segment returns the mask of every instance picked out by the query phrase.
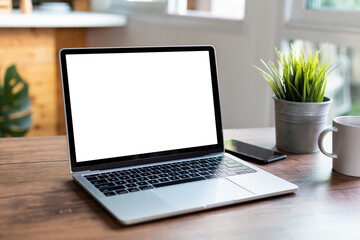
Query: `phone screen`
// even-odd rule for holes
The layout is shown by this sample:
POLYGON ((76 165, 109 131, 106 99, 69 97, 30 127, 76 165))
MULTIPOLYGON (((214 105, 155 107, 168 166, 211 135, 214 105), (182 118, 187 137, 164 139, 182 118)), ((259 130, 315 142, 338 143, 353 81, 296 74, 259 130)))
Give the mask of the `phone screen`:
POLYGON ((230 153, 241 158, 243 158, 258 161, 265 163, 286 158, 286 155, 282 153, 250 144, 235 140, 228 140, 226 141, 225 142, 225 150, 230 153))

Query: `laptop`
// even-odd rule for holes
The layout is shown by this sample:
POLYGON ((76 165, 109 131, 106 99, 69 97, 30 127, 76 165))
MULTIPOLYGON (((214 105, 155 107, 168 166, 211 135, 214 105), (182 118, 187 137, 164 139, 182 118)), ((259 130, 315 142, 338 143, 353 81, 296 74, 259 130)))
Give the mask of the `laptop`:
POLYGON ((76 182, 82 187, 120 222, 127 225, 268 197, 296 191, 297 186, 225 152, 220 109, 220 102, 215 50, 212 46, 168 46, 164 47, 81 48, 60 50, 60 60, 66 120, 68 147, 71 173, 76 182))

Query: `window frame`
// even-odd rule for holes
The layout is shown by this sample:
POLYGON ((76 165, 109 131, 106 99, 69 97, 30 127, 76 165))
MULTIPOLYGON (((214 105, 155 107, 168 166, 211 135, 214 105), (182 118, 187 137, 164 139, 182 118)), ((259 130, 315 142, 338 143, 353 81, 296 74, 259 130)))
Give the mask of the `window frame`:
POLYGON ((162 14, 166 11, 168 2, 169 1, 165 0, 154 2, 141 2, 122 0, 112 0, 111 3, 111 12, 120 12, 124 14, 162 14))
POLYGON ((285 11, 284 18, 285 24, 295 26, 302 26, 310 28, 323 28, 328 30, 332 30, 346 32, 360 32, 360 12, 354 11, 347 11, 327 9, 312 9, 306 8, 305 0, 301 1, 297 0, 290 0, 288 1, 284 1, 285 11))
POLYGON ((113 13, 118 13, 126 15, 133 19, 149 23, 154 23, 159 25, 172 26, 177 26, 193 28, 200 28, 206 31, 213 31, 231 33, 244 33, 245 29, 244 25, 247 16, 246 15, 248 4, 245 4, 244 19, 239 19, 220 17, 213 17, 209 15, 193 14, 185 14, 169 13, 169 0, 165 0, 158 2, 129 2, 125 0, 112 0, 110 9, 109 11, 113 13))
POLYGON ((167 0, 168 4, 168 14, 178 16, 190 17, 209 19, 225 20, 234 21, 242 21, 245 19, 246 7, 246 1, 248 0, 244 0, 244 11, 242 15, 238 17, 226 16, 215 15, 210 12, 206 11, 196 10, 191 10, 179 11, 173 6, 177 5, 178 1, 183 1, 181 0, 167 0))

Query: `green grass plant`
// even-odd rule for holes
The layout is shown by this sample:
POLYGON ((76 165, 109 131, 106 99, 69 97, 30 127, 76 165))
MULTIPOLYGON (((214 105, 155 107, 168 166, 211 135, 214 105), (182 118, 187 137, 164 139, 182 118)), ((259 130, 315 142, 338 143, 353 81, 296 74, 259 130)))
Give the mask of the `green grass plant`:
POLYGON ((313 56, 308 45, 308 50, 305 55, 304 47, 297 53, 293 45, 291 47, 289 54, 282 54, 275 48, 278 59, 278 69, 272 61, 267 62, 261 60, 266 69, 264 70, 256 66, 253 66, 258 70, 268 83, 272 89, 277 99, 298 102, 323 102, 327 81, 327 77, 334 69, 331 64, 332 59, 327 61, 325 55, 326 47, 322 50, 315 51, 317 52, 313 56))

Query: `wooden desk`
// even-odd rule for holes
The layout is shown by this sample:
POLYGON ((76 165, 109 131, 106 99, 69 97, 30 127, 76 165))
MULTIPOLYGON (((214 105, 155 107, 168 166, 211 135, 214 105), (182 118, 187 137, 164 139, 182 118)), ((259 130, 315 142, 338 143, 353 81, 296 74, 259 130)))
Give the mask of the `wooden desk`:
MULTIPOLYGON (((287 159, 260 167, 299 186, 297 193, 289 195, 271 198, 157 221, 128 227, 119 224, 72 180, 69 169, 65 136, 49 137, 6 139, 0 139, 0 239, 143 239, 188 239, 288 239, 359 239, 360 215, 360 178, 344 176, 331 170, 331 160, 319 153, 296 155, 289 154, 287 159)), ((233 138, 264 146, 274 146, 274 129, 242 129, 240 130, 225 130, 226 139, 233 138)))

